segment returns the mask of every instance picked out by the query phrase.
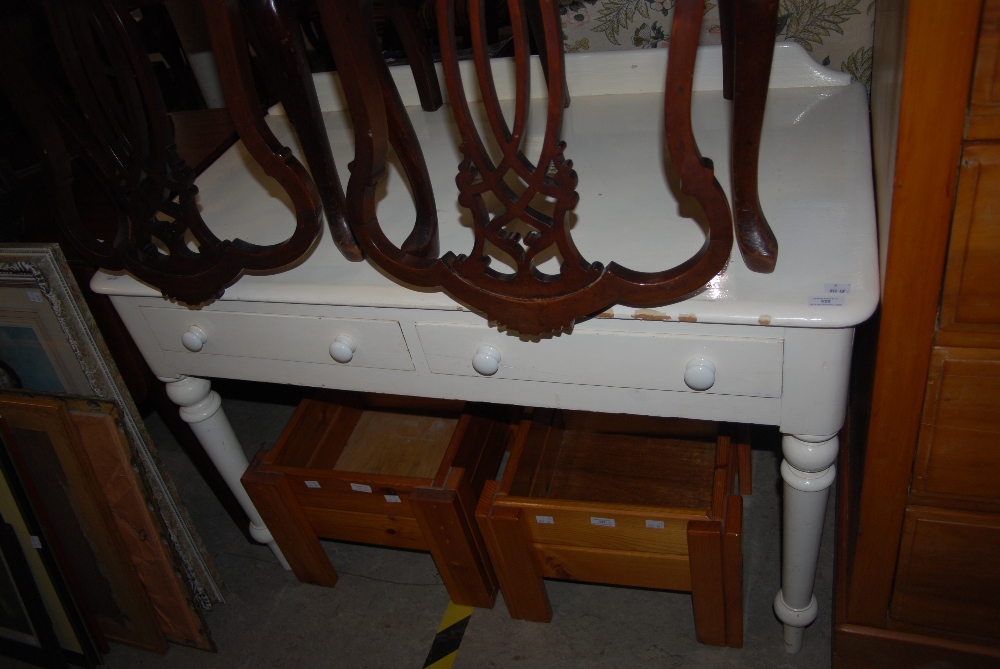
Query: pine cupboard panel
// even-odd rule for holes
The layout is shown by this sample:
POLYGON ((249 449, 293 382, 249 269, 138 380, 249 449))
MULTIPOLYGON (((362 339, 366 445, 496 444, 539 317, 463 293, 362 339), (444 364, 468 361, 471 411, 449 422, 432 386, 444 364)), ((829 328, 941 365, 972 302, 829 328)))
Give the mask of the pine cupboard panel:
POLYGON ((1000 351, 988 349, 956 349, 937 347, 933 353, 911 490, 918 495, 942 495, 955 498, 992 502, 1000 506, 1000 413, 1000 351))
POLYGON ((970 139, 1000 139, 1000 0, 986 0, 983 8, 982 21, 975 69, 973 75, 972 92, 965 136, 970 139))
POLYGON ((941 305, 939 344, 1000 346, 1000 263, 996 262, 1000 255, 1000 144, 978 144, 965 147, 960 165, 953 220, 941 305))
POLYGON ((858 503, 857 530, 847 591, 846 621, 856 625, 884 628, 891 598, 905 511, 908 499, 928 373, 937 322, 947 248, 981 14, 980 2, 950 2, 946 12, 939 3, 880 0, 877 16, 871 99, 874 155, 881 245, 884 254, 882 299, 871 406, 858 503), (899 31, 906 33, 900 45, 899 31))
POLYGON ((1000 618, 996 614, 997 603, 1000 599, 1000 571, 997 567, 997 558, 1000 553, 1000 516, 994 514, 972 513, 917 506, 909 506, 906 513, 896 581, 890 613, 890 620, 957 635, 966 639, 976 638, 992 645, 1000 644, 1000 618))

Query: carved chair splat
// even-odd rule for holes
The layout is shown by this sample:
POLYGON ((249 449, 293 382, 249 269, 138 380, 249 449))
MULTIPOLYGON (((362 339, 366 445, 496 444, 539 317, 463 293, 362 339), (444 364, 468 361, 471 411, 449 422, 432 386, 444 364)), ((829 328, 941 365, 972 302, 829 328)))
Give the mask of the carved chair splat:
MULTIPOLYGON (((715 179, 711 162, 700 157, 690 124, 691 84, 704 1, 682 0, 676 5, 665 92, 665 133, 669 154, 681 177, 682 190, 698 199, 710 223, 705 244, 692 258, 674 268, 657 272, 639 272, 613 262, 606 266, 585 260, 573 243, 565 221, 577 204, 576 175, 560 140, 563 104, 568 102, 556 5, 550 0, 537 4, 509 1, 517 78, 513 127, 503 118, 489 61, 480 3, 468 3, 472 26, 472 52, 491 137, 484 139, 475 125, 459 73, 454 21, 456 8, 455 0, 438 0, 436 9, 446 83, 462 144, 463 159, 457 179, 460 204, 473 213, 475 241, 470 254, 416 257, 388 241, 375 214, 375 186, 385 173, 388 146, 387 133, 395 126, 397 138, 414 138, 402 154, 409 175, 416 173, 423 184, 423 159, 405 111, 394 102, 388 84, 378 91, 373 83, 390 81, 377 52, 370 2, 322 3, 323 22, 341 62, 342 82, 355 129, 355 159, 347 195, 349 218, 359 242, 375 263, 398 279, 415 286, 439 287, 501 325, 530 336, 568 329, 577 319, 618 304, 636 307, 662 306, 697 291, 724 268, 732 247, 732 217, 724 191, 715 179), (536 166, 522 152, 529 94, 529 24, 543 37, 548 96, 545 136, 536 166), (559 274, 545 274, 536 267, 535 258, 554 247, 562 262, 559 274), (497 248, 514 261, 513 274, 490 268, 490 248, 497 248), (552 206, 543 213, 532 202, 544 196, 552 206), (487 194, 499 202, 502 210, 492 213, 486 203, 487 194), (499 161, 492 158, 486 144, 499 146, 499 161), (531 228, 523 237, 513 230, 515 223, 531 228), (512 174, 520 187, 511 186, 512 174)), ((428 201, 417 202, 418 218, 429 220, 431 211, 428 201)), ((750 74, 764 77, 764 95, 770 62, 750 74)), ((417 200, 428 196, 411 178, 411 189, 417 200)))

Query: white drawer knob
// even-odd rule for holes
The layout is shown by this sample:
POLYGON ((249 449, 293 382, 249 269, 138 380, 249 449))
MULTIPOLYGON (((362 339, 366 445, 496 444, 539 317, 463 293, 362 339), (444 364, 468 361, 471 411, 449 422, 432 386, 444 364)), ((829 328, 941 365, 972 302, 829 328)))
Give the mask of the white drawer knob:
POLYGON ((189 327, 188 331, 182 335, 182 343, 185 348, 192 352, 197 352, 201 351, 208 338, 207 334, 199 327, 194 325, 189 327))
POLYGON ((684 380, 687 386, 694 390, 701 391, 707 390, 713 386, 715 382, 716 367, 709 359, 699 358, 688 362, 684 376, 684 380))
POLYGON ((348 363, 352 360, 353 356, 357 349, 357 345, 353 339, 345 335, 339 335, 330 346, 330 354, 333 359, 340 363, 348 363))
POLYGON ((501 358, 500 352, 492 346, 485 345, 479 347, 472 361, 473 366, 476 371, 482 375, 487 376, 492 376, 498 371, 501 358))

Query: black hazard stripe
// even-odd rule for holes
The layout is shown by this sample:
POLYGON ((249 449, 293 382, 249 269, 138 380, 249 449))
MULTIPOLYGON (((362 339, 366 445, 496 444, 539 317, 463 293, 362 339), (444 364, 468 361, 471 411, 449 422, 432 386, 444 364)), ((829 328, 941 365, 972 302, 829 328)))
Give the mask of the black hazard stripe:
MULTIPOLYGON (((471 616, 471 607, 460 607, 469 610, 465 615, 448 626, 438 631, 423 666, 426 669, 450 669, 461 643, 471 616)), ((455 615, 452 607, 456 607, 453 603, 449 603, 449 610, 446 614, 446 620, 450 614, 455 615)))

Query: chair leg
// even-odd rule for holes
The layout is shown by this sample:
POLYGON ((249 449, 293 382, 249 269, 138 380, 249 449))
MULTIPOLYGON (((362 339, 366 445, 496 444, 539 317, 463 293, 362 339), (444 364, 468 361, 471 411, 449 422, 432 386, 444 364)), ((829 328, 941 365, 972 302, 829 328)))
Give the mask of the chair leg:
POLYGON ((733 206, 737 242, 746 265, 752 272, 772 273, 777 262, 778 243, 761 209, 758 193, 758 165, 760 141, 774 46, 774 32, 777 20, 778 0, 743 0, 737 3, 734 11, 733 98, 732 168, 733 206))
POLYGON ((743 648, 743 610, 742 545, 741 541, 742 521, 742 496, 732 495, 727 498, 725 529, 723 540, 723 581, 725 598, 726 636, 726 645, 735 648, 743 648))
POLYGON ((542 577, 538 575, 524 523, 522 512, 518 509, 492 508, 499 486, 494 480, 485 484, 476 515, 509 612, 512 618, 540 622, 550 622, 553 614, 542 577))
POLYGON ((697 641, 708 645, 727 646, 726 621, 726 605, 723 578, 723 524, 719 521, 690 521, 687 529, 692 588, 692 595, 697 641))
POLYGON ((385 0, 384 4, 391 22, 403 44, 416 85, 422 109, 426 111, 435 111, 441 107, 443 102, 440 86, 426 35, 419 25, 417 1, 412 0, 385 0))
POLYGON ((721 41, 723 56, 723 98, 729 100, 733 100, 734 38, 734 22, 735 0, 718 0, 721 34, 721 41))
POLYGON ((259 472, 260 458, 258 453, 241 479, 244 488, 263 519, 292 570, 300 582, 332 587, 337 583, 337 575, 312 527, 294 496, 286 477, 278 472, 259 472))

